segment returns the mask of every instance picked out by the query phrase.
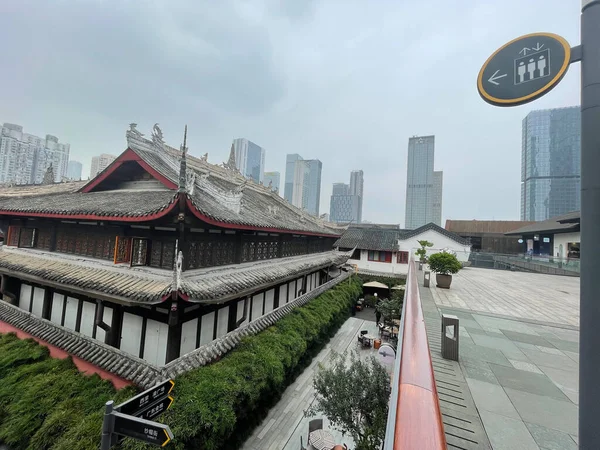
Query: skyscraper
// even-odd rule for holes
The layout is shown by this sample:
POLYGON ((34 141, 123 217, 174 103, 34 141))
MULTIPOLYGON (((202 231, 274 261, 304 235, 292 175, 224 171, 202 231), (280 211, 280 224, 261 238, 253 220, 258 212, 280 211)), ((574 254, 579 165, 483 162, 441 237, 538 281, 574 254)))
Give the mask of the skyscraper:
POLYGON ((245 138, 238 138, 233 141, 233 143, 235 154, 236 165, 241 174, 254 180, 257 184, 264 181, 265 150, 261 147, 245 138))
POLYGON ((55 182, 60 182, 66 176, 70 145, 59 143, 57 137, 50 135, 42 138, 23 132, 23 126, 5 123, 0 134, 0 183, 31 184, 38 184, 42 182, 49 167, 51 164, 55 182))
POLYGON ((351 171, 350 184, 340 183, 334 183, 330 203, 330 221, 338 223, 362 223, 363 170, 351 171))
POLYGON ((113 155, 107 154, 102 154, 92 158, 90 176, 90 178, 94 178, 97 174, 101 172, 113 162, 117 158, 113 155))
POLYGON ((288 154, 286 157, 286 164, 284 192, 284 199, 290 203, 292 203, 293 189, 294 182, 295 164, 297 160, 302 160, 303 158, 298 154, 288 154))
POLYGON ((67 175, 66 175, 69 180, 78 181, 76 180, 81 180, 82 172, 82 163, 73 160, 68 162, 67 175))
POLYGON ((542 221, 580 209, 581 191, 580 175, 581 155, 581 111, 579 106, 573 107, 532 111, 523 119, 522 128, 521 207, 521 220, 534 221, 542 221))
POLYGON ((320 194, 321 182, 322 162, 316 159, 312 160, 307 160, 297 159, 294 164, 292 199, 291 203, 295 206, 304 210, 310 214, 315 216, 319 216, 320 194))
POLYGON ((441 226, 442 189, 443 172, 434 172, 434 160, 435 136, 409 137, 408 156, 405 227, 412 230, 431 222, 441 226))
POLYGON ((264 175, 264 182, 263 182, 265 186, 269 186, 269 182, 271 185, 271 190, 279 192, 280 186, 280 173, 277 171, 273 171, 271 172, 265 172, 264 175))

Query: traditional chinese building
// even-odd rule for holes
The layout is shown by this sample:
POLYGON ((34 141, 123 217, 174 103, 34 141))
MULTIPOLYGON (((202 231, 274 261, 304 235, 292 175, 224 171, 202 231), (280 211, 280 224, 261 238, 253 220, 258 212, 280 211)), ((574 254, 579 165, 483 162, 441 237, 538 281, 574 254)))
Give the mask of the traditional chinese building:
POLYGON ((332 250, 333 244, 343 231, 290 205, 270 189, 248 180, 238 173, 233 155, 222 167, 207 163, 207 155, 199 159, 188 155, 184 144, 180 151, 164 144, 160 130, 156 125, 150 141, 132 126, 126 134, 128 147, 112 164, 90 181, 33 186, 18 186, 0 189, 0 226, 6 239, 0 253, 1 294, 0 319, 77 354, 128 379, 137 379, 131 371, 144 369, 151 372, 268 315, 280 317, 287 304, 322 290, 351 254, 332 250), (117 361, 123 358, 129 361, 122 368, 117 361))

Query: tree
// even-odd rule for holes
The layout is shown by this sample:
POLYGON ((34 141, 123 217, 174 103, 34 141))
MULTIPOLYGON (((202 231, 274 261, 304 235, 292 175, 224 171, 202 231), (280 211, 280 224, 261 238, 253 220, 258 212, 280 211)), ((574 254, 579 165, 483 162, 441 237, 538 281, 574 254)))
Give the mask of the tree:
POLYGON ((432 247, 434 244, 426 240, 419 240, 418 242, 421 247, 421 248, 416 251, 416 256, 419 256, 421 262, 426 262, 427 258, 426 259, 427 251, 426 247, 432 247))
POLYGON ((436 273, 441 274, 448 275, 457 273, 462 267, 462 265, 455 255, 451 253, 439 252, 441 253, 436 253, 430 256, 429 260, 429 264, 430 270, 436 273))
POLYGON ((377 306, 377 311, 380 312, 384 320, 384 323, 387 323, 394 319, 400 319, 403 305, 403 291, 401 296, 399 293, 394 295, 393 294, 392 299, 380 301, 377 306))
POLYGON ((356 450, 378 450, 384 439, 388 413, 388 404, 391 391, 390 379, 384 367, 373 357, 366 360, 360 359, 354 351, 350 355, 350 364, 346 360, 346 354, 333 353, 331 367, 325 368, 319 363, 319 370, 313 381, 316 397, 315 403, 304 413, 306 417, 322 414, 326 416, 334 427, 345 434, 349 434, 354 440, 356 450))

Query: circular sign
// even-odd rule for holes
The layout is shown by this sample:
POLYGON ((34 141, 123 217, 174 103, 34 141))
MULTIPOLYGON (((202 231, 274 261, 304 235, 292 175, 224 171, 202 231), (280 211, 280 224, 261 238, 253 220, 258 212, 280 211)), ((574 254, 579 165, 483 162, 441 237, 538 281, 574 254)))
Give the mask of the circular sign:
POLYGON ((535 100, 548 92, 560 82, 570 65, 571 47, 565 39, 552 33, 534 33, 517 38, 504 45, 490 56, 481 69, 478 76, 477 87, 480 95, 486 102, 498 106, 517 106, 535 100))

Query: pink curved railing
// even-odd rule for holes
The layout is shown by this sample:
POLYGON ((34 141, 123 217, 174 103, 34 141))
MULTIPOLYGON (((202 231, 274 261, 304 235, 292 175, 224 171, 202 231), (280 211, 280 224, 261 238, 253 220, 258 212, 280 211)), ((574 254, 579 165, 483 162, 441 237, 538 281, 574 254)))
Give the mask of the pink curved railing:
POLYGON ((393 385, 384 450, 446 450, 446 442, 430 353, 421 304, 415 262, 411 259, 409 266, 398 345, 396 368, 395 367, 393 385))

